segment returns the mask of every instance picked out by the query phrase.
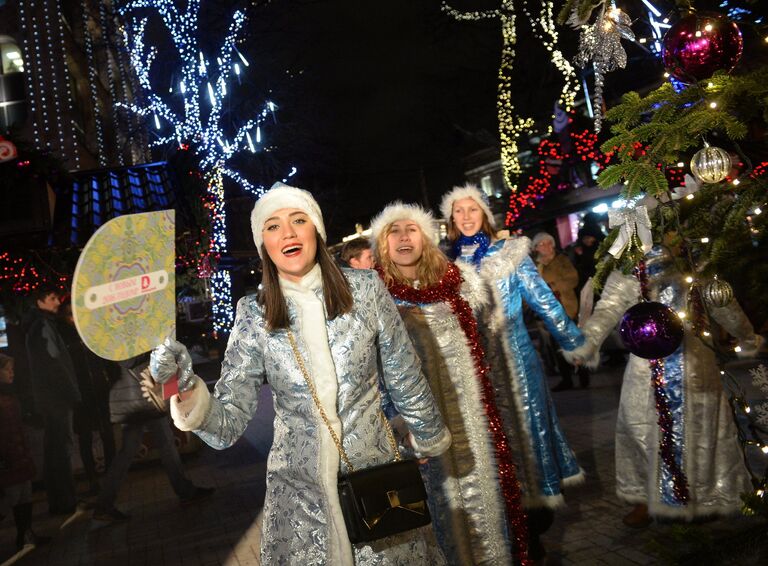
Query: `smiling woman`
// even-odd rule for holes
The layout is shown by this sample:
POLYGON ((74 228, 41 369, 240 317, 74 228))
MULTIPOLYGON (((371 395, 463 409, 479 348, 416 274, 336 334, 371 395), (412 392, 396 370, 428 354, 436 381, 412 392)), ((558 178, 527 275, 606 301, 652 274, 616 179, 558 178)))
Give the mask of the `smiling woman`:
POLYGON ((474 314, 484 308, 487 294, 479 277, 471 267, 461 269, 446 259, 435 243, 436 236, 431 214, 418 206, 397 202, 385 208, 373 221, 371 228, 376 244, 377 269, 393 297, 421 359, 425 374, 454 439, 452 447, 443 455, 428 462, 422 469, 426 485, 430 487, 429 502, 436 536, 450 564, 496 564, 526 563, 526 525, 509 442, 503 428, 474 314))
POLYGON ((418 447, 420 458, 442 454, 452 442, 394 304, 374 272, 367 270, 344 270, 337 267, 325 247, 325 228, 319 207, 310 193, 278 183, 257 202, 250 217, 254 240, 264 264, 263 294, 241 299, 222 365, 222 376, 211 396, 202 380, 192 373, 191 360, 185 346, 172 340, 153 351, 151 369, 156 380, 162 382, 178 371, 180 395, 172 399, 171 413, 178 429, 192 430, 215 449, 230 447, 242 434, 257 409, 260 385, 270 383, 275 408, 274 439, 268 463, 261 555, 262 564, 332 564, 345 566, 375 564, 444 564, 444 560, 428 527, 406 531, 369 543, 350 543, 337 485, 339 475, 389 462, 395 458, 382 418, 382 396, 397 409, 418 447))

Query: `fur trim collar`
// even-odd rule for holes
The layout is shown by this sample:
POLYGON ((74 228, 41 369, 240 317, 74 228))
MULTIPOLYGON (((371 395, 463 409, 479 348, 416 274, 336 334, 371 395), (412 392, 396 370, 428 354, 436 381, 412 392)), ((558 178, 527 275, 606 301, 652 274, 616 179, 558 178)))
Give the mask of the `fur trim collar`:
POLYGON ((451 219, 453 203, 457 200, 467 198, 471 198, 477 202, 485 214, 492 228, 496 229, 493 215, 490 209, 487 197, 476 185, 468 183, 462 186, 456 186, 450 191, 443 196, 440 206, 440 211, 443 217, 447 221, 451 219))
POLYGON ((416 204, 407 204, 400 201, 395 201, 384 208, 371 222, 371 229, 372 245, 375 250, 379 234, 388 226, 393 223, 400 220, 413 220, 420 228, 425 237, 437 243, 437 233, 434 226, 434 218, 431 212, 416 204))
POLYGON ((529 255, 531 247, 530 239, 526 237, 518 237, 520 238, 506 239, 502 245, 502 249, 492 256, 482 260, 480 271, 481 276, 488 281, 495 280, 507 277, 516 270, 524 259, 529 255))
POLYGON ((473 311, 477 311, 489 304, 490 299, 487 287, 473 266, 464 262, 456 262, 456 266, 458 267, 461 274, 462 281, 460 294, 467 300, 473 311))

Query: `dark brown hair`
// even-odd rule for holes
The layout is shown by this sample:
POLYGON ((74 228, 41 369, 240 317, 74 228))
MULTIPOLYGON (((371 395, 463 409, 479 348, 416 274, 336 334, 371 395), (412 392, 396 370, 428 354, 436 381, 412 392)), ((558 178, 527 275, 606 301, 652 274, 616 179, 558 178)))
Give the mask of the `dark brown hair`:
MULTIPOLYGON (((449 242, 456 242, 462 234, 453 221, 453 214, 447 219, 447 235, 449 242)), ((495 239, 495 231, 492 227, 485 213, 483 213, 483 219, 481 227, 481 231, 487 234, 492 240, 495 239)))
POLYGON ((340 254, 341 260, 348 265, 351 259, 356 258, 358 259, 364 250, 371 249, 371 243, 369 239, 365 237, 359 237, 345 243, 342 248, 340 254))
POLYGON ((46 284, 41 285, 34 290, 32 294, 32 298, 36 301, 45 301, 48 296, 52 295, 61 296, 59 289, 52 285, 46 283, 46 284))
MULTIPOLYGON (((353 298, 346 278, 328 251, 320 235, 316 232, 317 245, 316 260, 321 270, 326 313, 329 320, 350 312, 353 306, 353 298)), ((289 322, 287 305, 280 286, 277 268, 269 256, 263 243, 261 249, 263 267, 262 290, 259 296, 259 304, 264 307, 267 326, 269 330, 277 330, 289 327, 289 322)))

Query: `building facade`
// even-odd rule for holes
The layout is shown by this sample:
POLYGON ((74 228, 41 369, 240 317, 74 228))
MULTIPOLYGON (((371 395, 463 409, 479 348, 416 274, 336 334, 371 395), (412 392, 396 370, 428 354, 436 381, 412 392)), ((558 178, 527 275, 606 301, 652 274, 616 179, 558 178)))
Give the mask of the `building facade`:
POLYGON ((120 107, 120 102, 131 102, 137 89, 125 51, 121 46, 122 36, 112 0, 5 0, 0 3, 0 123, 0 133, 10 131, 33 144, 36 148, 49 151, 61 159, 69 170, 131 165, 151 161, 147 147, 147 134, 142 122, 120 107))

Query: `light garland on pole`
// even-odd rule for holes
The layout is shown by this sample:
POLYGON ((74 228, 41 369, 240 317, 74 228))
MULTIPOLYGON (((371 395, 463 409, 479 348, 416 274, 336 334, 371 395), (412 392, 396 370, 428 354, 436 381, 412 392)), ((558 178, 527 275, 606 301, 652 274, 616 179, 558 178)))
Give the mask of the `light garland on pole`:
MULTIPOLYGON (((151 146, 189 145, 199 159, 199 167, 208 189, 205 202, 212 224, 209 251, 215 257, 227 251, 226 218, 224 203, 224 177, 228 178, 258 197, 264 193, 264 187, 250 182, 227 164, 234 155, 244 151, 256 152, 261 144, 262 126, 278 107, 271 101, 265 103, 260 113, 228 135, 222 122, 223 103, 228 94, 228 85, 234 71, 238 81, 242 70, 240 63, 247 67, 247 61, 234 45, 246 19, 241 10, 235 12, 219 52, 213 57, 206 56, 198 42, 198 32, 200 0, 189 0, 185 11, 180 11, 172 0, 133 0, 120 9, 122 16, 133 15, 123 31, 131 63, 144 96, 142 103, 123 103, 124 107, 143 119, 151 121, 158 136, 151 146), (156 48, 145 46, 147 17, 134 15, 136 10, 151 9, 158 14, 170 35, 182 64, 179 82, 163 89, 167 97, 160 96, 150 81, 150 70, 158 53, 156 48), (168 97, 181 98, 182 112, 177 112, 178 102, 168 97)), ((234 319, 229 272, 217 268, 211 276, 214 333, 227 333, 234 319)))
POLYGON ((79 167, 79 160, 74 123, 71 116, 72 106, 71 94, 66 76, 66 55, 60 0, 44 0, 40 1, 22 0, 18 3, 19 16, 24 38, 22 42, 22 48, 24 52, 25 70, 32 121, 35 147, 53 150, 65 161, 71 160, 75 168, 79 167))
POLYGON ((90 19, 89 7, 87 1, 83 0, 81 3, 82 19, 84 43, 88 68, 88 80, 95 125, 97 147, 96 148, 97 159, 100 167, 107 167, 107 162, 105 152, 101 106, 98 93, 98 78, 94 54, 93 43, 93 39, 91 35, 89 23, 90 19))
MULTIPOLYGON (((442 7, 443 11, 458 21, 474 21, 497 18, 501 21, 503 44, 498 74, 499 83, 498 87, 497 108, 501 149, 500 153, 504 183, 512 191, 517 191, 517 178, 522 171, 518 157, 519 151, 518 142, 523 134, 530 133, 535 124, 534 119, 517 116, 512 100, 512 76, 517 38, 515 0, 502 0, 501 7, 493 10, 465 11, 457 10, 444 1, 442 7)), ((553 13, 553 4, 551 0, 544 2, 544 10, 541 17, 534 17, 527 8, 527 0, 518 0, 531 25, 535 37, 540 40, 552 57, 553 64, 563 74, 565 81, 558 103, 566 112, 572 109, 579 86, 573 67, 565 58, 556 45, 558 37, 555 28, 553 13)))
POLYGON ((118 107, 116 103, 119 99, 113 64, 113 55, 109 48, 109 43, 105 38, 111 36, 114 29, 112 24, 111 11, 108 13, 108 5, 104 2, 98 2, 99 17, 99 21, 102 37, 102 44, 104 56, 104 60, 107 71, 107 86, 112 102, 112 123, 116 133, 115 139, 117 143, 115 155, 118 165, 125 165, 124 154, 122 148, 122 143, 125 138, 119 126, 118 107))

